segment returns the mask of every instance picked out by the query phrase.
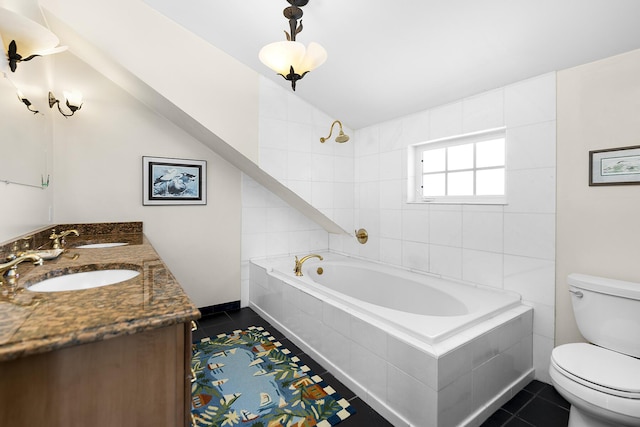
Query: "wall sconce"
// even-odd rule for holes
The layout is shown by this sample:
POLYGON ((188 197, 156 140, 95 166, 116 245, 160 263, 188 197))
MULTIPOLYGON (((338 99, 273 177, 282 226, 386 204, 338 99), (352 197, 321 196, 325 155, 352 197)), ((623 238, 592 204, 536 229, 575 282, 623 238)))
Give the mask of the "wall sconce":
POLYGON ((331 126, 329 135, 325 138, 326 137, 320 137, 320 142, 323 143, 328 139, 330 138, 332 134, 333 128, 336 124, 338 124, 340 129, 339 131, 339 135, 335 138, 335 141, 339 143, 344 143, 348 141, 349 140, 349 136, 345 134, 344 135, 342 124, 339 120, 335 120, 332 124, 331 126))
POLYGON ((303 13, 300 7, 305 6, 309 0, 286 0, 292 5, 284 9, 283 14, 289 20, 290 32, 285 31, 287 40, 268 44, 261 49, 259 53, 259 59, 267 66, 287 80, 291 82, 292 89, 295 91, 296 87, 296 82, 301 79, 309 72, 323 64, 326 60, 327 56, 327 52, 322 46, 315 42, 311 42, 306 49, 302 43, 296 41, 296 35, 301 32, 303 28, 302 23, 298 24, 298 20, 302 19, 303 13))
POLYGON ((60 100, 56 99, 53 93, 49 92, 48 96, 49 102, 49 107, 52 108, 56 104, 59 111, 63 116, 68 117, 73 116, 75 112, 81 108, 83 104, 82 99, 82 95, 79 91, 69 92, 65 91, 63 93, 66 100, 66 105, 72 113, 67 114, 60 108, 60 100))
POLYGON ((33 110, 31 107, 32 103, 25 97, 24 96, 20 90, 18 90, 17 93, 18 98, 21 102, 25 104, 28 110, 33 113, 36 114, 40 111, 37 110, 33 110))

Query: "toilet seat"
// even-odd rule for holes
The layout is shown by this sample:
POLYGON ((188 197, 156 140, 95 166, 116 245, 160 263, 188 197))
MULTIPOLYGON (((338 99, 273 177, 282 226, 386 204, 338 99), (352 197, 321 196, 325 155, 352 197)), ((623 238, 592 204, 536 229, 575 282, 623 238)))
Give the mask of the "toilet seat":
POLYGON ((626 355, 602 348, 592 344, 582 343, 560 345, 552 351, 551 361, 554 366, 561 374, 586 387, 603 393, 628 399, 640 399, 640 360, 626 355))

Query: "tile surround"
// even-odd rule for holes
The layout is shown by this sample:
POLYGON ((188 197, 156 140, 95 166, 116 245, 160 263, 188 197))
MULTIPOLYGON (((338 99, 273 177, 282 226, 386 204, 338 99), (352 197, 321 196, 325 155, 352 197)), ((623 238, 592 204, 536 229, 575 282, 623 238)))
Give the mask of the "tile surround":
POLYGON ((319 144, 318 137, 326 135, 327 128, 334 119, 310 106, 268 81, 261 81, 260 135, 261 167, 270 172, 334 219, 347 231, 362 227, 368 228, 371 238, 367 245, 361 246, 350 236, 329 235, 298 213, 287 207, 247 177, 243 177, 243 293, 243 303, 247 303, 248 275, 247 261, 255 257, 303 253, 326 249, 514 291, 521 293, 525 303, 535 308, 533 324, 533 355, 537 378, 548 382, 548 357, 553 346, 555 277, 551 274, 555 268, 555 73, 550 73, 469 98, 355 131, 345 128, 352 139, 345 144, 319 144), (422 141, 501 126, 505 126, 508 135, 507 160, 510 193, 508 206, 467 206, 406 204, 406 146, 422 141), (254 225, 274 204, 287 212, 287 235, 254 225), (290 152, 303 159, 310 158, 326 166, 306 171, 288 161, 290 152), (334 161, 333 178, 327 163, 334 161))

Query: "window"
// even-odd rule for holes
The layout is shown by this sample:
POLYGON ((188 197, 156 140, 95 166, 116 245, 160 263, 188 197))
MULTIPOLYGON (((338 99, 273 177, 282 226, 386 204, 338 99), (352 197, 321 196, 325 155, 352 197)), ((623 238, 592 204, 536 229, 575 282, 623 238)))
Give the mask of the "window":
POLYGON ((500 129, 426 142, 412 146, 413 150, 414 173, 410 175, 410 180, 415 180, 414 184, 416 197, 411 201, 455 203, 505 203, 505 190, 506 186, 505 167, 506 139, 504 129, 500 129))

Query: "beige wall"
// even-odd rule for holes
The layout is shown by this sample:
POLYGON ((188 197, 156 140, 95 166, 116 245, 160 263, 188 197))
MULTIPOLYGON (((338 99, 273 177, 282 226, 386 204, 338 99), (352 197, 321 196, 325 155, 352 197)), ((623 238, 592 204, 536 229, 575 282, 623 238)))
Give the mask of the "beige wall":
MULTIPOLYGON (((51 173, 51 186, 44 190, 35 187, 0 183, 0 196, 5 202, 0 217, 0 243, 52 223, 143 221, 145 233, 196 305, 205 306, 240 300, 240 262, 241 206, 240 171, 218 156, 210 149, 141 103, 69 52, 65 52, 46 59, 57 77, 51 85, 43 83, 46 79, 34 79, 31 85, 38 89, 22 90, 45 115, 32 116, 9 89, 1 91, 0 110, 16 120, 2 121, 2 135, 14 135, 15 138, 2 138, 1 154, 12 158, 16 147, 9 140, 22 144, 44 141, 48 164, 44 170, 35 170, 37 183, 41 174, 51 173), (206 160, 208 168, 208 204, 204 206, 142 206, 142 159, 144 155, 206 160), (49 88, 61 96, 63 90, 78 89, 84 93, 85 105, 73 117, 65 118, 47 106, 46 93, 49 88), (46 129, 35 133, 30 121, 51 123, 46 129)), ((34 63, 21 64, 26 68, 34 63)))
POLYGON ((557 235, 556 304, 556 345, 583 340, 576 326, 566 283, 566 275, 575 272, 626 280, 640 283, 640 186, 610 186, 588 187, 588 154, 591 150, 640 145, 640 49, 628 53, 558 72, 557 97, 557 235))
POLYGON ((112 78, 121 72, 120 67, 140 80, 212 132, 240 153, 257 163, 258 157, 258 74, 237 60, 157 12, 142 1, 120 0, 39 0, 52 29, 66 43, 70 45, 75 54, 112 78), (100 52, 97 56, 91 53, 92 49, 100 52), (118 64, 115 70, 110 68, 113 63, 118 64), (87 49, 85 43, 92 48, 87 49))
MULTIPOLYGON (((47 58, 38 58, 20 65, 17 74, 25 78, 24 94, 45 114, 34 119, 16 98, 13 89, 1 78, 0 110, 6 121, 1 121, 0 155, 19 158, 6 135, 18 135, 24 143, 43 144, 48 155, 43 174, 51 173, 51 185, 47 190, 21 185, 0 185, 0 198, 5 201, 0 218, 0 243, 50 223, 130 221, 144 221, 144 232, 198 307, 240 300, 240 261, 241 207, 240 171, 186 132, 139 101, 101 74, 102 66, 89 67, 70 50, 47 58), (142 206, 142 159, 143 155, 207 160, 208 169, 208 204, 204 206, 142 206), (45 96, 50 89, 60 97, 63 90, 78 89, 84 93, 85 105, 74 117, 64 119, 56 110, 49 110, 45 96), (48 63, 43 75, 30 78, 25 71, 48 63), (37 120, 50 124, 40 132, 34 134, 32 123, 25 120, 37 120)), ((128 65, 138 57, 133 71, 155 84, 157 89, 245 155, 257 159, 257 111, 258 83, 257 74, 210 45, 198 40, 183 43, 203 55, 185 54, 189 64, 161 55, 139 55, 157 49, 168 49, 167 38, 178 45, 196 37, 139 2, 78 2, 43 1, 88 35, 91 42, 108 54, 128 65), (129 44, 114 39, 113 22, 118 22, 118 37, 124 37, 122 25, 143 21, 145 25, 128 25, 128 30, 138 32, 129 38, 129 44), (115 10, 119 19, 107 19, 115 10), (227 78, 210 78, 222 72, 227 78), (180 78, 180 72, 188 73, 189 78, 180 78), (90 20, 82 19, 82 13, 89 16, 90 20), (235 78, 244 85, 234 85, 235 78)), ((40 22, 43 18, 34 0, 0 0, 0 6, 19 5, 33 14, 28 16, 40 22)), ((36 183, 41 172, 36 170, 36 183)))
POLYGON ((240 171, 218 156, 207 147, 164 118, 155 113, 70 53, 63 53, 56 58, 57 87, 60 92, 71 84, 85 93, 85 106, 73 117, 66 119, 56 112, 54 118, 54 146, 52 184, 54 192, 54 219, 55 223, 134 221, 143 220, 146 235, 197 306, 206 306, 240 300, 240 236, 241 230, 240 171), (207 206, 142 206, 142 156, 150 156, 207 160, 207 206))

